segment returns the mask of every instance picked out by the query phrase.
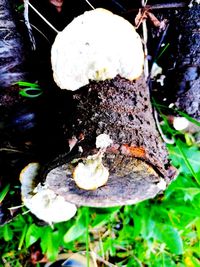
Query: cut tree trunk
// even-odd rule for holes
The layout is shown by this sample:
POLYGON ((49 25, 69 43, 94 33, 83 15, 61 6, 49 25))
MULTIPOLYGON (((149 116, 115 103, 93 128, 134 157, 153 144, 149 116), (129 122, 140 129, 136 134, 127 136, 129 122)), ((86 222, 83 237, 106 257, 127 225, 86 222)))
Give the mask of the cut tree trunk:
POLYGON ((165 146, 161 140, 155 125, 150 102, 149 90, 144 78, 144 76, 133 82, 127 80, 117 77, 109 81, 92 83, 74 94, 74 98, 77 103, 77 108, 73 116, 71 123, 71 138, 77 138, 79 149, 81 153, 75 155, 71 158, 69 152, 70 161, 62 166, 54 167, 47 175, 45 184, 57 194, 61 195, 68 201, 80 205, 101 207, 131 204, 153 197, 161 191, 163 183, 166 185, 175 177, 176 171, 170 164, 165 146), (109 171, 109 178, 107 184, 95 190, 89 191, 78 188, 73 179, 73 172, 78 162, 84 160, 87 156, 96 154, 98 151, 95 145, 96 137, 103 133, 109 135, 113 142, 111 146, 107 148, 103 160, 103 164, 109 171))

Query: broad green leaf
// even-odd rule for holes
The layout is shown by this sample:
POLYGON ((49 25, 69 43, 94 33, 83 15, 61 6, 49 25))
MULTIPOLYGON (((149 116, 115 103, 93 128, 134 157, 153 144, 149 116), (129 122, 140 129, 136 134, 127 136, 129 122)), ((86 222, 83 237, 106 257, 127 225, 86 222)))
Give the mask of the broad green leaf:
POLYGON ((162 224, 156 224, 155 231, 156 236, 159 241, 165 243, 171 252, 172 253, 178 255, 184 254, 183 253, 183 245, 182 240, 177 230, 178 229, 176 229, 170 225, 162 224))
POLYGON ((43 234, 42 228, 35 225, 36 224, 31 224, 28 229, 26 235, 25 240, 26 248, 27 248, 37 241, 43 234))
POLYGON ((176 190, 180 190, 183 191, 184 195, 184 199, 185 201, 189 200, 192 201, 195 196, 199 194, 200 194, 200 188, 197 188, 193 187, 189 188, 177 187, 176 190))
POLYGON ((40 244, 42 251, 43 255, 44 254, 47 252, 48 248, 49 236, 52 231, 51 227, 49 226, 45 226, 44 228, 43 226, 41 240, 40 244))
POLYGON ((86 230, 86 220, 84 212, 82 211, 79 216, 78 216, 76 221, 72 227, 68 230, 64 236, 64 242, 66 243, 71 242, 78 238, 84 234, 85 234, 86 230))
POLYGON ((170 184, 165 192, 164 197, 165 200, 169 198, 171 196, 172 192, 177 200, 177 188, 181 187, 186 188, 197 188, 197 185, 194 179, 191 179, 191 177, 187 175, 182 174, 178 174, 180 175, 170 184))
POLYGON ((47 249, 46 254, 48 259, 51 261, 55 260, 59 252, 59 233, 60 232, 56 231, 53 232, 49 230, 47 233, 46 238, 47 245, 47 249))
POLYGON ((5 241, 8 241, 12 240, 13 236, 13 232, 10 226, 8 225, 10 224, 5 224, 3 228, 3 236, 5 241))
MULTIPOLYGON (((145 239, 147 240, 153 237, 154 236, 154 232, 155 222, 150 216, 149 218, 145 217, 146 218, 141 218, 141 236, 145 239)), ((149 215, 147 214, 146 214, 147 216, 149 215)))
POLYGON ((195 146, 189 147, 183 142, 179 140, 179 145, 183 151, 184 155, 181 153, 179 147, 176 145, 168 145, 168 150, 170 154, 170 159, 171 157, 174 166, 179 167, 179 169, 182 173, 187 174, 191 174, 191 170, 185 161, 184 154, 187 159, 192 168, 194 173, 198 173, 200 170, 200 151, 197 146, 196 148, 195 146))

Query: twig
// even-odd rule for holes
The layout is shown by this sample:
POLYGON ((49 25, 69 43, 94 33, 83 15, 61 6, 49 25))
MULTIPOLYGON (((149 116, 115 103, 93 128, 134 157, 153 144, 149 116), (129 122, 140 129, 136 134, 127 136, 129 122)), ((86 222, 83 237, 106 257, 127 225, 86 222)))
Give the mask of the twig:
MULTIPOLYGON (((144 50, 145 59, 144 62, 144 69, 145 79, 147 80, 149 75, 149 71, 148 60, 147 56, 148 54, 147 44, 148 36, 148 32, 147 28, 146 19, 144 19, 142 23, 143 34, 144 50)), ((145 7, 145 3, 146 4, 144 0, 141 0, 141 3, 143 7, 145 7)))
POLYGON ((95 258, 99 261, 105 264, 106 266, 111 267, 119 267, 115 265, 114 265, 111 263, 105 260, 101 257, 95 253, 93 252, 91 252, 95 254, 95 258))
POLYGON ((96 8, 87 0, 84 1, 94 10, 96 8))
POLYGON ((16 149, 10 148, 0 148, 0 152, 5 152, 3 151, 7 152, 20 153, 24 153, 24 151, 21 151, 16 149))
POLYGON ((113 2, 115 6, 119 8, 122 12, 126 12, 127 11, 126 8, 123 8, 125 7, 121 5, 123 4, 119 3, 119 1, 114 0, 110 0, 112 1, 112 4, 113 2))
MULTIPOLYGON (((174 3, 158 4, 151 5, 147 5, 144 7, 152 10, 163 9, 177 8, 181 8, 186 7, 186 3, 184 2, 179 2, 181 3, 174 2, 174 3)), ((142 8, 140 7, 138 8, 131 9, 123 13, 123 14, 127 14, 135 12, 137 12, 139 8, 142 8)))
POLYGON ((158 115, 157 111, 155 107, 153 107, 154 113, 153 113, 155 120, 157 128, 161 136, 161 137, 165 143, 169 144, 173 144, 175 143, 174 138, 170 139, 164 134, 161 127, 160 126, 159 120, 158 119, 158 115))
MULTIPOLYGON (((37 31, 50 43, 50 42, 46 35, 41 31, 34 25, 30 23, 31 27, 32 27, 37 31)), ((25 22, 22 20, 20 20, 20 22, 25 22)))
POLYGON ((185 7, 186 5, 186 3, 184 2, 176 3, 175 1, 174 3, 158 4, 157 4, 150 6, 146 6, 149 7, 151 9, 165 9, 174 8, 185 7))
POLYGON ((24 18, 25 24, 27 28, 30 40, 32 45, 32 49, 35 50, 36 50, 36 44, 34 36, 32 32, 32 30, 29 20, 29 0, 24 0, 24 18))
POLYGON ((56 33, 60 33, 59 32, 45 17, 31 4, 30 3, 28 0, 28 5, 35 11, 37 15, 41 17, 45 22, 46 24, 47 22, 47 25, 53 29, 56 33))

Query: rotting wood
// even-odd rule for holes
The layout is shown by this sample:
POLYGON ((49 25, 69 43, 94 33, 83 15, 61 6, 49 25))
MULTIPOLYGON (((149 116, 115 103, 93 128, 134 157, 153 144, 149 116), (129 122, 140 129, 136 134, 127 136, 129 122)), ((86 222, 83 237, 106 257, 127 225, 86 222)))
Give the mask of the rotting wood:
POLYGON ((71 135, 76 137, 83 152, 76 155, 67 163, 54 169, 47 174, 45 185, 58 194, 62 196, 68 201, 78 205, 94 206, 98 207, 107 206, 112 206, 136 203, 145 199, 152 198, 162 190, 160 186, 163 182, 166 185, 175 177, 176 173, 175 169, 170 166, 167 151, 156 129, 149 97, 149 91, 143 76, 134 82, 117 77, 109 81, 93 83, 74 94, 74 99, 77 103, 77 108, 72 117, 71 130, 71 135), (110 174, 107 184, 95 190, 90 191, 79 189, 73 179, 73 172, 78 162, 84 160, 87 156, 96 154, 98 150, 95 145, 96 137, 103 133, 107 134, 112 139, 113 144, 107 148, 103 159, 103 163, 108 169, 110 174))
MULTIPOLYGON (((186 3, 184 2, 175 2, 173 3, 163 3, 159 4, 147 5, 146 4, 145 9, 154 10, 166 9, 177 8, 181 8, 186 7, 186 3)), ((138 8, 133 8, 135 9, 131 9, 123 13, 123 15, 130 14, 136 12, 138 12, 138 8)), ((143 8, 145 7, 140 7, 143 8)))

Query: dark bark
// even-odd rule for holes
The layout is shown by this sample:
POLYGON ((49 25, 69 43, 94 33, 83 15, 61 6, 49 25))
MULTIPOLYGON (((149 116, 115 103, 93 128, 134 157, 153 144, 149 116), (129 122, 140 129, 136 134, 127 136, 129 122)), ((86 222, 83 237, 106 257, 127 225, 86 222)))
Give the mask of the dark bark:
POLYGON ((25 58, 27 54, 19 29, 19 19, 16 14, 14 5, 17 1, 0 0, 0 191, 8 184, 10 184, 10 190, 1 204, 0 207, 0 225, 10 220, 16 214, 16 210, 10 212, 9 208, 13 206, 17 206, 21 204, 21 200, 19 182, 19 174, 21 169, 34 157, 28 147, 31 147, 32 136, 35 126, 36 116, 31 101, 19 95, 20 86, 13 84, 19 81, 28 81, 28 73, 25 58), (10 191, 14 191, 16 193, 11 196, 10 191))
POLYGON ((179 34, 180 39, 178 55, 179 55, 179 59, 176 67, 178 71, 178 98, 176 102, 177 106, 196 119, 200 120, 200 33, 199 29, 200 25, 200 5, 196 4, 191 8, 186 10, 182 15, 179 22, 180 26, 179 28, 180 30, 179 34))
MULTIPOLYGON (((191 116, 200 121, 200 34, 199 30, 200 20, 200 5, 194 3, 193 7, 191 8, 188 7, 177 11, 177 13, 171 13, 170 23, 171 31, 169 32, 170 38, 168 40, 173 49, 171 51, 173 55, 173 66, 172 63, 166 77, 166 97, 175 96, 171 101, 176 103, 177 107, 184 111, 191 116)), ((168 54, 165 56, 169 56, 168 54)))
POLYGON ((25 74, 23 69, 24 61, 24 53, 22 45, 22 41, 17 29, 13 15, 13 8, 12 6, 13 2, 6 0, 1 0, 0 3, 0 87, 4 88, 9 87, 14 83, 20 80, 24 80, 25 74))

